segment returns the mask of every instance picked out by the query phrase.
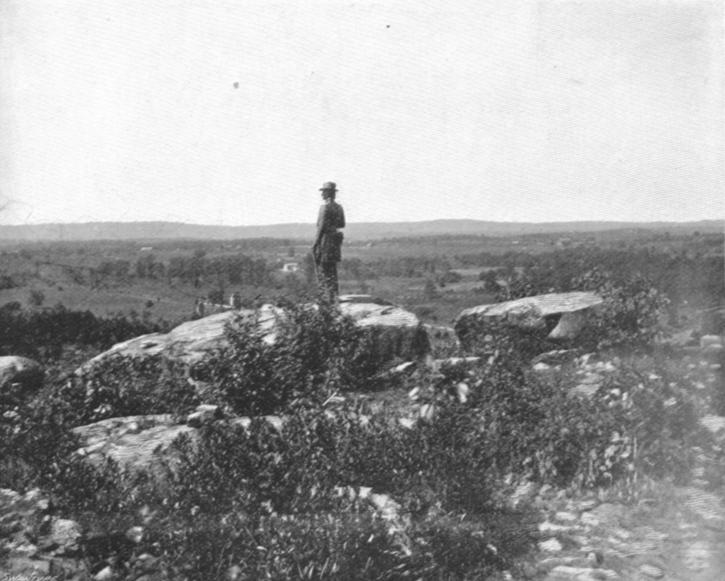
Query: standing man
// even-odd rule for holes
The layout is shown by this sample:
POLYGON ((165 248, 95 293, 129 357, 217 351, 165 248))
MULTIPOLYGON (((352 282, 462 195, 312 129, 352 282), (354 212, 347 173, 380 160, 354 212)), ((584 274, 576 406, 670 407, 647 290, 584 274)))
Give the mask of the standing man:
POLYGON ((317 222, 317 232, 315 242, 312 249, 314 258, 318 273, 318 280, 319 290, 327 295, 331 299, 339 295, 339 289, 337 269, 337 263, 341 261, 341 248, 344 234, 338 230, 345 227, 345 218, 342 206, 335 201, 337 189, 334 182, 326 182, 320 190, 324 202, 320 209, 317 222))

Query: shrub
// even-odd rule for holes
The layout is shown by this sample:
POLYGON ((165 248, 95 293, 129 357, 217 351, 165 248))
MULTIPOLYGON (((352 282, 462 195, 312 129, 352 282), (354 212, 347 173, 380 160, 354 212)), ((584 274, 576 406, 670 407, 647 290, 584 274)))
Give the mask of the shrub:
POLYGON ((188 412, 201 402, 192 384, 187 381, 183 365, 163 359, 159 356, 142 359, 126 356, 115 355, 108 357, 92 366, 83 376, 69 381, 67 391, 73 391, 76 400, 83 399, 77 403, 78 416, 76 425, 98 421, 112 417, 157 414, 172 414, 181 415, 188 412))
POLYGON ((54 306, 25 311, 19 303, 9 303, 0 309, 0 354, 24 355, 33 358, 57 359, 62 357, 63 349, 68 346, 92 346, 106 350, 114 344, 144 334, 167 331, 169 326, 165 321, 161 320, 155 322, 137 317, 128 317, 121 313, 105 317, 97 317, 89 311, 77 311, 69 309, 61 304, 54 306))
POLYGON ((596 292, 604 298, 604 304, 589 332, 589 336, 585 338, 589 345, 600 349, 615 348, 634 349, 640 351, 650 351, 656 342, 666 335, 662 324, 669 302, 667 298, 651 284, 649 280, 640 275, 635 275, 623 282, 616 283, 611 274, 599 269, 594 269, 574 280, 574 287, 583 290, 590 290, 596 292))
POLYGON ((244 415, 265 415, 297 407, 319 406, 334 393, 351 390, 369 390, 379 388, 384 382, 380 373, 391 359, 390 351, 382 352, 376 348, 374 338, 364 330, 357 327, 351 318, 343 317, 335 307, 324 303, 318 304, 285 304, 271 315, 276 317, 274 342, 270 341, 260 323, 263 315, 259 310, 251 320, 240 319, 227 326, 226 334, 230 347, 219 352, 197 370, 198 375, 207 379, 215 386, 218 401, 227 405, 236 413, 244 415))
MULTIPOLYGON (((134 482, 111 466, 76 487, 84 493, 57 495, 76 510, 94 510, 95 504, 114 507, 121 514, 134 515, 144 504, 155 516, 147 527, 146 544, 138 549, 160 555, 167 573, 178 579, 218 579, 232 565, 248 579, 371 579, 475 579, 477 575, 511 566, 510 559, 528 550, 532 539, 521 526, 519 543, 504 547, 505 529, 497 527, 493 499, 496 488, 488 454, 482 442, 477 442, 478 426, 453 414, 438 422, 409 429, 388 418, 361 418, 351 410, 334 415, 312 410, 293 413, 278 430, 259 418, 246 429, 227 424, 206 425, 196 442, 182 436, 175 444, 175 453, 163 478, 134 482), (367 498, 347 493, 361 486, 372 486, 375 492, 388 493, 402 502, 399 517, 394 524, 380 517, 367 498)), ((520 517, 512 516, 508 525, 519 525, 520 517)))
POLYGON ((418 373, 410 382, 417 387, 412 393, 423 416, 434 417, 434 423, 451 410, 458 410, 459 417, 474 418, 480 427, 477 437, 490 448, 490 463, 500 472, 564 486, 574 483, 580 486, 608 485, 621 478, 640 473, 656 477, 667 475, 681 479, 686 478, 693 459, 691 447, 701 441, 701 429, 697 423, 698 406, 691 380, 663 361, 640 358, 629 364, 620 362, 616 371, 610 373, 593 397, 586 399, 569 395, 569 389, 576 385, 576 375, 566 373, 545 377, 528 372, 518 363, 516 355, 500 350, 484 363, 452 366, 434 366, 418 373))

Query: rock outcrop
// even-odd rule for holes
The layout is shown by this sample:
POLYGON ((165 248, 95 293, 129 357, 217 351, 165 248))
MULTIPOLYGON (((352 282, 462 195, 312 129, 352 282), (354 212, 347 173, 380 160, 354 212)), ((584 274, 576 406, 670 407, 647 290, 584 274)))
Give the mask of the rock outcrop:
MULTIPOLYGON (((226 325, 236 320, 251 321, 256 313, 252 309, 241 309, 215 314, 179 325, 167 334, 158 333, 141 336, 118 344, 87 362, 75 372, 79 375, 84 375, 99 363, 115 355, 127 356, 142 359, 159 355, 170 360, 180 362, 190 367, 206 358, 212 351, 223 347, 227 344, 224 331, 226 325)), ((374 335, 373 347, 384 354, 391 354, 406 360, 417 359, 429 353, 431 348, 427 333, 415 315, 393 304, 364 295, 350 295, 340 297, 340 310, 342 314, 352 317, 360 327, 370 330, 374 335)), ((267 342, 274 342, 276 323, 286 315, 282 309, 269 305, 260 308, 258 322, 267 342)))
POLYGON ((1 356, 0 361, 0 401, 14 402, 25 398, 38 390, 42 387, 44 378, 44 370, 41 364, 29 358, 18 356, 1 356))
POLYGON ((540 295, 504 302, 477 306, 462 311, 456 319, 454 326, 458 338, 464 344, 469 344, 478 334, 486 334, 487 327, 501 323, 536 332, 550 339, 574 339, 586 328, 593 316, 603 303, 603 298, 593 292, 571 292, 540 295))
MULTIPOLYGON (((112 418, 72 429, 73 433, 80 438, 82 446, 76 453, 98 467, 107 459, 113 459, 120 467, 132 471, 158 468, 164 460, 174 459, 174 450, 172 444, 177 437, 185 434, 193 441, 197 436, 199 426, 214 421, 224 421, 231 425, 248 428, 251 422, 249 417, 240 417, 224 420, 221 413, 216 406, 201 405, 183 421, 166 414, 112 418)), ((277 416, 262 417, 272 426, 278 430, 282 427, 283 419, 277 416)))
POLYGON ((431 352, 430 340, 427 332, 416 315, 396 305, 380 299, 375 299, 367 295, 345 295, 340 297, 340 309, 343 315, 349 316, 355 320, 357 325, 370 331, 373 335, 373 346, 379 355, 394 355, 405 361, 421 359, 431 352))

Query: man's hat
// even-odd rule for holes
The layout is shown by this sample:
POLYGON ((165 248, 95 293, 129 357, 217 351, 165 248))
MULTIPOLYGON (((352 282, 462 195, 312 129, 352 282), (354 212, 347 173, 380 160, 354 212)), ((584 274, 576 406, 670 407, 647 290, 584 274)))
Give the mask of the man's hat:
POLYGON ((324 191, 328 190, 337 191, 335 182, 325 182, 320 190, 320 191, 324 191))

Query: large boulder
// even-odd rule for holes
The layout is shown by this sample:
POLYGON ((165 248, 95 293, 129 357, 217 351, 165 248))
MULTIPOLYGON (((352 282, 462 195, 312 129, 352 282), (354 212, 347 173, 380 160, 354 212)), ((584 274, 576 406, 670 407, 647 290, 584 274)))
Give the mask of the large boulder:
MULTIPOLYGON (((156 333, 141 336, 118 344, 82 365, 76 373, 82 377, 99 363, 117 355, 143 359, 158 356, 192 367, 203 360, 213 351, 227 345, 224 331, 227 324, 236 320, 252 320, 255 313, 252 309, 242 309, 215 314, 179 325, 167 334, 156 333)), ((352 317, 360 327, 370 330, 374 335, 373 347, 384 354, 397 356, 405 360, 421 358, 430 352, 431 348, 427 332, 415 315, 393 304, 364 295, 348 295, 340 297, 340 310, 342 314, 352 317)), ((265 335, 265 341, 274 342, 277 322, 285 316, 284 310, 270 305, 265 305, 260 308, 258 322, 265 335)))
POLYGON ((370 331, 373 337, 373 347, 383 360, 390 354, 406 361, 420 359, 431 353, 431 345, 428 333, 416 315, 390 302, 365 295, 344 295, 340 297, 339 304, 342 314, 353 318, 358 326, 370 331))
POLYGON ((42 387, 44 378, 44 369, 41 364, 29 358, 18 356, 0 356, 0 403, 13 403, 34 393, 42 387))
POLYGON ((556 293, 534 296, 511 301, 477 306, 462 311, 455 320, 454 327, 459 340, 464 344, 469 344, 479 334, 485 334, 488 328, 502 323, 537 333, 549 339, 574 339, 586 328, 604 301, 602 297, 592 292, 572 292, 568 293, 556 293))
POLYGON ((114 356, 124 356, 142 360, 157 356, 180 362, 190 367, 201 361, 213 351, 225 345, 224 332, 225 325, 239 318, 243 320, 254 315, 252 310, 219 313, 181 324, 168 333, 155 333, 140 336, 115 345, 110 349, 87 361, 75 372, 79 375, 84 375, 97 365, 114 356))

